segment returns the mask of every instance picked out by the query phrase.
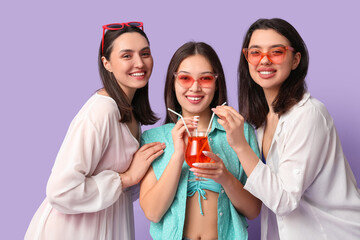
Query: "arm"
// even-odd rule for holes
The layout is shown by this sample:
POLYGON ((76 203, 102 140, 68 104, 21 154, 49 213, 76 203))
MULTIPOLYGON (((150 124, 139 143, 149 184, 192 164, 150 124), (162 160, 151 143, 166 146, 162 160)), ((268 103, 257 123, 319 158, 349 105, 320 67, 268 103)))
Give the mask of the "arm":
POLYGON ((120 177, 119 173, 112 170, 103 170, 95 175, 93 174, 103 154, 109 143, 109 139, 105 133, 100 132, 88 118, 79 120, 75 120, 70 127, 66 137, 60 150, 47 185, 47 195, 49 203, 60 212, 70 214, 93 212, 99 211, 111 205, 118 199, 124 188, 138 183, 155 157, 162 153, 162 145, 159 143, 152 146, 143 146, 144 151, 139 150, 134 156, 134 161, 126 172, 120 177), (153 149, 156 154, 150 155, 153 149), (143 167, 136 167, 141 164, 143 167))
MULTIPOLYGON (((184 160, 184 154, 185 144, 184 139, 186 135, 186 129, 181 120, 173 127, 172 134, 174 145, 174 151, 169 162, 158 181, 152 168, 150 168, 141 183, 140 192, 140 205, 144 212, 146 217, 153 222, 159 222, 163 216, 171 205, 177 190, 178 185, 184 160)), ((191 121, 185 118, 188 128, 192 125, 191 121)))
POLYGON ((165 144, 158 142, 152 142, 154 143, 149 143, 142 146, 134 155, 133 159, 129 168, 126 172, 119 174, 121 178, 122 182, 122 187, 125 188, 137 185, 144 176, 148 170, 152 162, 163 153, 163 149, 165 148, 165 144))
POLYGON ((75 119, 71 124, 58 154, 47 185, 47 197, 50 204, 59 211, 63 213, 72 214, 90 212, 95 212, 105 208, 113 204, 120 195, 122 191, 121 184, 121 180, 117 172, 109 170, 102 171, 95 175, 92 174, 102 156, 104 146, 108 145, 108 141, 97 130, 93 124, 87 117, 83 119, 75 119))
POLYGON ((280 216, 287 215, 297 208, 304 193, 317 177, 323 168, 324 164, 329 156, 337 146, 330 142, 330 132, 326 118, 317 112, 303 114, 291 122, 289 127, 282 130, 285 131, 282 142, 287 143, 281 146, 282 150, 279 155, 277 172, 276 174, 267 166, 263 164, 259 164, 254 170, 252 176, 249 177, 245 188, 256 196, 262 199, 263 203, 275 213, 280 216))
MULTIPOLYGON (((277 173, 274 173, 269 167, 258 160, 256 165, 254 154, 247 153, 247 150, 242 148, 240 142, 236 145, 234 139, 232 142, 241 162, 249 177, 244 188, 257 197, 269 208, 276 214, 280 216, 287 215, 297 208, 300 200, 303 194, 316 178, 321 170, 329 150, 332 146, 329 142, 329 130, 327 118, 317 109, 312 109, 308 112, 303 112, 290 122, 288 128, 283 130, 282 141, 287 144, 281 145, 281 152, 279 155, 277 173)), ((224 117, 224 122, 232 119, 229 117, 224 117)), ((236 134, 232 135, 228 136, 235 139, 236 134)))
POLYGON ((248 143, 244 134, 244 123, 245 123, 244 119, 236 110, 231 107, 227 106, 219 106, 215 108, 217 109, 212 109, 219 117, 218 121, 224 128, 226 130, 228 143, 233 149, 236 153, 242 165, 247 176, 250 176, 252 172, 259 162, 260 160, 257 155, 248 143))

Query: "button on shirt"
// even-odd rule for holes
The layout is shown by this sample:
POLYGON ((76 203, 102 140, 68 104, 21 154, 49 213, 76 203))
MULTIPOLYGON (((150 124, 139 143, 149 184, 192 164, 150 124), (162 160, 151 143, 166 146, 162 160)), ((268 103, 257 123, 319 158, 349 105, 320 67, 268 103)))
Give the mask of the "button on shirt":
MULTIPOLYGON (((263 202, 261 221, 261 239, 265 240, 270 239, 299 240, 310 239, 345 240, 360 239, 360 192, 353 174, 345 157, 332 119, 323 104, 306 93, 301 101, 297 104, 287 113, 280 117, 266 161, 266 165, 260 161, 249 177, 244 188, 263 202)), ((257 130, 260 150, 263 137, 264 127, 257 130)))
MULTIPOLYGON (((167 239, 178 240, 182 239, 185 219, 187 194, 187 190, 189 167, 184 160, 177 191, 172 204, 163 217, 158 223, 151 223, 150 229, 150 233, 153 239, 167 239)), ((231 239, 247 239, 247 223, 245 217, 237 212, 235 208, 231 203, 223 188, 221 188, 218 200, 218 240, 222 239, 226 240, 231 239)), ((244 185, 247 178, 245 173, 236 154, 229 145, 226 138, 226 133, 223 127, 217 122, 218 118, 215 116, 212 123, 212 127, 208 136, 210 145, 213 152, 218 154, 223 161, 227 169, 244 185)), ((167 165, 174 151, 174 149, 171 132, 175 124, 171 123, 143 132, 141 144, 149 143, 158 141, 167 143, 163 154, 155 160, 152 164, 153 169, 157 179, 159 179, 167 165)), ((244 133, 247 140, 254 151, 258 154, 259 152, 254 130, 249 124, 245 123, 244 128, 244 133)))

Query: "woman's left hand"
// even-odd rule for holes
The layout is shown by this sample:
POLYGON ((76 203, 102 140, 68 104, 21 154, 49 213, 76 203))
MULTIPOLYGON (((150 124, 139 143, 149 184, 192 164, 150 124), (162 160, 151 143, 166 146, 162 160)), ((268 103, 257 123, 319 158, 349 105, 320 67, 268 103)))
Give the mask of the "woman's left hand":
POLYGON ((227 169, 222 160, 222 159, 215 154, 211 152, 205 151, 203 151, 204 155, 212 159, 214 161, 211 163, 194 163, 193 166, 195 167, 190 168, 190 172, 191 170, 194 174, 194 175, 198 177, 209 178, 222 185, 224 185, 231 175, 231 174, 227 169))

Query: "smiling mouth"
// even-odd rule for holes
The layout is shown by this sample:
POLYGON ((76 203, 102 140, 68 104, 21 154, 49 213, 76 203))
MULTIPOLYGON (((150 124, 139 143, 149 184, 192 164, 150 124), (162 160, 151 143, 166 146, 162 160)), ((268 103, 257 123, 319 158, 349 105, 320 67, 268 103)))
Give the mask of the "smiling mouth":
POLYGON ((275 71, 259 71, 260 74, 265 75, 273 74, 275 71))
POLYGON ((134 73, 130 74, 131 76, 136 77, 144 76, 145 74, 145 72, 140 72, 142 73, 134 73))
POLYGON ((192 97, 188 96, 187 98, 192 101, 198 101, 202 99, 204 97, 192 97))

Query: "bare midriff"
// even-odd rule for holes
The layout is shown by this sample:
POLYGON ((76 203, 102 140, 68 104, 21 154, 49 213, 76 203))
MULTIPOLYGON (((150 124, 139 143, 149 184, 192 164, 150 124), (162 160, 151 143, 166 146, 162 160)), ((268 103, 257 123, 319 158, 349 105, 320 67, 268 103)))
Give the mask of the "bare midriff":
POLYGON ((187 198, 186 211, 185 221, 183 235, 185 237, 194 240, 213 240, 218 238, 217 227, 217 203, 219 194, 215 192, 206 189, 206 193, 205 197, 208 198, 205 200, 201 198, 202 209, 204 216, 200 212, 199 199, 198 191, 192 196, 187 198))

